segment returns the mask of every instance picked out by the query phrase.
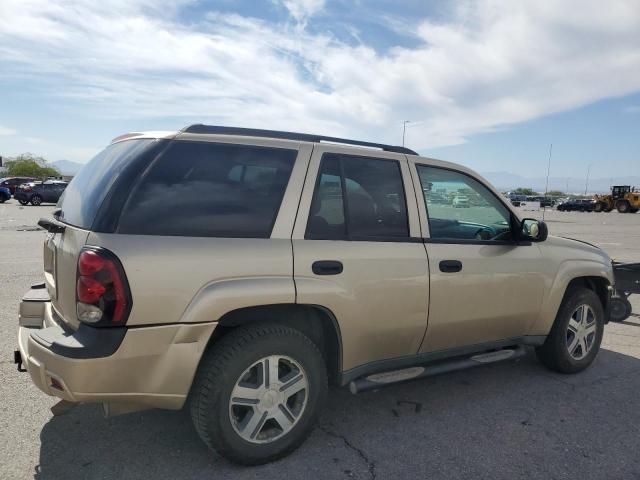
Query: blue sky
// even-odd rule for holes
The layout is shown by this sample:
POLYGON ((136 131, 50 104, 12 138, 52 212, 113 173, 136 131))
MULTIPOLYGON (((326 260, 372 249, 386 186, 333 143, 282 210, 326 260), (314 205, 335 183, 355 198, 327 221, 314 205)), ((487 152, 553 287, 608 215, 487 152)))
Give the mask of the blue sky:
POLYGON ((640 175, 640 5, 634 0, 611 0, 603 10, 601 1, 523 2, 507 0, 449 1, 325 0, 206 1, 180 0, 165 3, 154 0, 2 0, 0 8, 0 155, 8 156, 28 151, 56 160, 86 161, 112 138, 126 131, 178 129, 193 122, 303 131, 400 144, 403 120, 410 120, 406 144, 426 155, 464 163, 479 171, 507 171, 530 177, 544 175, 549 143, 554 143, 552 176, 581 176, 591 162, 593 177, 640 175))

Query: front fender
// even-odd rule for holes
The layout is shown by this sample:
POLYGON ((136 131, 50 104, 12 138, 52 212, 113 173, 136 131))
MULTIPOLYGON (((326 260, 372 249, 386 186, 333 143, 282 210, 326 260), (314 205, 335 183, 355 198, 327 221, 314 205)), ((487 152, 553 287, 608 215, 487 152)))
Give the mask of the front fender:
POLYGON ((613 283, 613 275, 611 266, 603 263, 597 260, 586 259, 578 260, 572 259, 561 262, 551 284, 545 293, 542 306, 539 317, 528 333, 528 335, 538 336, 539 335, 548 335, 552 327, 565 294, 568 286, 574 279, 586 277, 593 277, 605 279, 609 285, 613 283))

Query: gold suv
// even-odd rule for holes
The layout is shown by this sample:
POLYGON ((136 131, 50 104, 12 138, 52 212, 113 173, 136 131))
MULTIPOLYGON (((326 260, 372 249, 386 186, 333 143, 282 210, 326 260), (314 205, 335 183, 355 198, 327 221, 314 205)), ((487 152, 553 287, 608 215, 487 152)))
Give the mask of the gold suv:
POLYGON ((532 345, 544 366, 569 374, 586 368, 597 355, 606 321, 613 277, 610 257, 592 245, 564 238, 548 237, 544 222, 520 218, 507 201, 481 177, 463 166, 422 157, 407 148, 295 133, 194 125, 177 132, 132 133, 117 138, 83 168, 68 186, 53 215, 38 222, 48 231, 44 245, 44 284, 34 285, 20 305, 19 349, 14 356, 43 392, 63 399, 62 405, 96 402, 110 415, 151 407, 177 409, 187 406, 201 439, 225 457, 242 464, 259 464, 284 456, 299 446, 311 431, 327 395, 328 384, 348 385, 354 393, 384 385, 515 357, 532 345))

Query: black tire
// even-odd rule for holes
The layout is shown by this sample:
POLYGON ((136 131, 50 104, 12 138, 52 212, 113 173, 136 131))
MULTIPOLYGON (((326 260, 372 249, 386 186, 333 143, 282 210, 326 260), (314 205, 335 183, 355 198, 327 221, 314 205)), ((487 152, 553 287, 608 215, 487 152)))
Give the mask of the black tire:
POLYGON ((23 200, 19 200, 19 203, 24 206, 25 206, 30 202, 23 200))
POLYGON ((616 205, 616 207, 619 213, 628 213, 630 210, 630 204, 626 201, 619 201, 616 205))
POLYGON ((623 297, 612 297, 610 305, 610 320, 616 322, 622 322, 630 316, 632 312, 632 306, 628 299, 623 297))
POLYGON ((601 212, 605 210, 605 206, 603 202, 597 202, 594 207, 594 211, 597 212, 601 212))
POLYGON ((634 208, 629 211, 632 213, 637 213, 639 209, 635 208, 634 208))
POLYGON ((551 331, 544 344, 536 349, 537 356, 541 363, 551 370, 567 374, 580 372, 589 366, 597 356, 604 331, 604 311, 598 295, 591 290, 583 287, 572 287, 566 293, 557 315, 551 331), (580 305, 589 305, 595 317, 595 335, 588 353, 582 359, 577 359, 571 356, 567 344, 567 337, 569 322, 573 314, 580 305))
POLYGON ((200 363, 192 388, 189 401, 192 420, 199 435, 207 445, 232 462, 245 465, 257 465, 267 463, 288 455, 302 444, 311 432, 325 401, 328 388, 326 367, 321 353, 316 345, 302 333, 294 329, 276 324, 256 324, 238 328, 228 334, 206 351, 200 363), (267 443, 253 443, 242 438, 232 423, 230 412, 231 392, 245 371, 261 359, 271 355, 286 355, 301 365, 307 376, 308 386, 305 406, 297 421, 289 432, 267 443))
POLYGON ((30 202, 33 206, 37 206, 41 205, 42 201, 42 197, 39 195, 36 194, 31 197, 30 202))

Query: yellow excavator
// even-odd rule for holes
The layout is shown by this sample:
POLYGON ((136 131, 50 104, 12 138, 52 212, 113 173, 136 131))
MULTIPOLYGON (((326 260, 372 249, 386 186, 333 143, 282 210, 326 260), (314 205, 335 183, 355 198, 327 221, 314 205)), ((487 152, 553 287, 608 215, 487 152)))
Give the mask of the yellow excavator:
POLYGON ((597 212, 609 212, 615 208, 620 213, 636 213, 640 208, 640 191, 634 187, 628 186, 613 186, 609 195, 594 195, 595 204, 594 209, 597 212))

